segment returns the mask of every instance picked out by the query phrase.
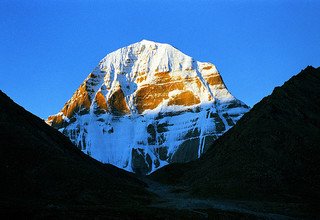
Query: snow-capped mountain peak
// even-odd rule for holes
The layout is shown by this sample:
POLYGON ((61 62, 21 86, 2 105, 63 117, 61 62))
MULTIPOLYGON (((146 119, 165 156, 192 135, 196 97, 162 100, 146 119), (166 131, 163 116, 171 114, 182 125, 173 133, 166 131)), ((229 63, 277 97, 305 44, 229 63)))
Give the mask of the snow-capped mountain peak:
POLYGON ((58 114, 49 117, 47 123, 60 130, 85 152, 102 162, 110 163, 127 170, 143 174, 150 173, 168 163, 173 162, 184 162, 198 158, 214 140, 235 124, 244 113, 248 111, 248 107, 229 93, 219 73, 213 64, 206 62, 198 62, 168 44, 164 44, 146 40, 119 49, 105 56, 84 81, 58 114))

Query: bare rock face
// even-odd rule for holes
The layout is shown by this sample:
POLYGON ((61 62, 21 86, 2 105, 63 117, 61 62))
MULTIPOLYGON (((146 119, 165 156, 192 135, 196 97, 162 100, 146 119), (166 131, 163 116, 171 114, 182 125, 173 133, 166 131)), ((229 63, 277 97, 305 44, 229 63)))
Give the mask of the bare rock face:
POLYGON ((56 128, 71 139, 80 149, 101 162, 110 163, 126 170, 142 174, 147 174, 171 162, 185 162, 196 159, 207 149, 209 145, 237 122, 250 108, 232 96, 228 91, 219 73, 213 64, 196 61, 168 44, 163 44, 144 40, 120 49, 107 55, 86 79, 58 114, 49 117, 47 123, 56 128))

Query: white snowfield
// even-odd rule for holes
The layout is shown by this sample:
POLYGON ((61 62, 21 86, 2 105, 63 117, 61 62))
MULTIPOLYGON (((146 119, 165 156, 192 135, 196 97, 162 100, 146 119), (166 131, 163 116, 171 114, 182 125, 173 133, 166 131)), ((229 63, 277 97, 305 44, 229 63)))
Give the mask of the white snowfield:
POLYGON ((90 107, 82 105, 71 115, 62 110, 57 115, 49 117, 47 123, 57 128, 83 151, 99 161, 112 164, 126 170, 142 174, 148 174, 171 162, 186 162, 197 158, 220 136, 237 122, 250 108, 231 95, 224 84, 215 66, 210 63, 196 61, 191 57, 184 54, 170 45, 144 40, 120 49, 107 55, 84 81, 86 94, 77 93, 65 104, 69 106, 80 101, 87 94, 90 107), (98 93, 103 95, 107 107, 102 111, 98 111, 101 106, 97 100, 98 93), (118 103, 125 105, 125 113, 117 114, 109 109, 117 109, 118 103), (123 103, 120 96, 112 97, 121 89, 123 96, 123 103), (62 118, 62 122, 54 123, 52 119, 59 116, 62 118))

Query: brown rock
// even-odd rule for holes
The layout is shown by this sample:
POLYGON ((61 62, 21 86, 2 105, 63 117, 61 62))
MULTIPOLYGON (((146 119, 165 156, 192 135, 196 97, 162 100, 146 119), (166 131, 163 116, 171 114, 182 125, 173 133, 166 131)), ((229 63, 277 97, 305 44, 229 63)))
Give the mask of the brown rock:
POLYGON ((185 91, 179 94, 169 101, 168 105, 180 105, 189 106, 197 104, 201 103, 200 102, 199 98, 194 95, 191 91, 185 91))
POLYGON ((87 112, 90 108, 91 102, 87 89, 86 81, 77 90, 72 97, 65 105, 62 110, 62 113, 69 118, 70 118, 76 113, 80 111, 85 111, 87 112))
POLYGON ((50 122, 50 125, 56 128, 57 129, 61 128, 63 124, 64 121, 62 115, 60 114, 56 115, 50 116, 48 118, 48 122, 50 122))
POLYGON ((168 98, 168 94, 170 91, 177 90, 183 90, 184 88, 184 83, 182 82, 173 82, 162 85, 154 84, 148 84, 142 87, 138 90, 136 92, 135 102, 138 112, 141 113, 146 110, 149 109, 151 110, 157 107, 163 100, 168 98))
POLYGON ((118 86, 117 90, 115 90, 109 98, 108 100, 108 104, 110 108, 111 113, 112 113, 115 115, 119 116, 131 113, 126 102, 124 94, 120 86, 119 88, 118 86))
POLYGON ((212 68, 212 65, 207 66, 203 67, 203 70, 208 70, 212 68))
POLYGON ((210 84, 208 85, 213 85, 211 86, 216 85, 223 84, 222 78, 221 78, 219 74, 212 74, 203 78, 210 84))
POLYGON ((106 100, 103 94, 99 91, 96 95, 95 98, 96 104, 97 102, 97 107, 100 109, 107 111, 108 109, 107 105, 106 100))

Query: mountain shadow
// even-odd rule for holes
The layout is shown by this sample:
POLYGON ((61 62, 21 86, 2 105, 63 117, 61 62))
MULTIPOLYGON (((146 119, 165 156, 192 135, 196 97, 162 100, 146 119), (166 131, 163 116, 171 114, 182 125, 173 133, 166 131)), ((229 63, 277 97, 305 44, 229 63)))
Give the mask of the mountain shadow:
MULTIPOLYGON (((133 174, 113 166, 100 163, 82 152, 66 137, 58 131, 48 125, 41 119, 28 112, 16 104, 0 90, 0 199, 0 219, 41 219, 45 218, 54 219, 200 219, 210 217, 229 220, 242 218, 257 219, 255 215, 227 210, 209 209, 205 213, 201 210, 190 208, 172 208, 168 202, 166 195, 156 193, 157 185, 137 179, 133 174)), ((165 184, 160 187, 166 189, 165 184)), ((183 203, 188 200, 182 199, 183 203)))
POLYGON ((149 203, 153 196, 145 188, 146 184, 135 178, 132 174, 110 165, 103 165, 80 151, 62 134, 55 129, 47 125, 44 121, 25 110, 0 91, 0 174, 1 178, 0 195, 0 217, 25 217, 37 218, 69 216, 76 217, 92 217, 99 216, 99 212, 103 215, 119 217, 134 216, 136 209, 149 203))
POLYGON ((279 87, 275 88, 271 95, 264 98, 239 120, 237 124, 217 140, 199 160, 183 164, 175 164, 169 165, 157 171, 151 175, 152 179, 184 188, 194 196, 262 201, 305 204, 304 211, 314 215, 319 216, 317 207, 320 202, 320 69, 309 66, 279 87))

